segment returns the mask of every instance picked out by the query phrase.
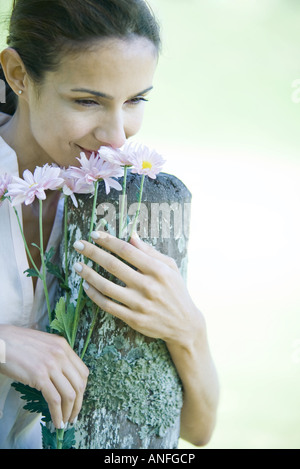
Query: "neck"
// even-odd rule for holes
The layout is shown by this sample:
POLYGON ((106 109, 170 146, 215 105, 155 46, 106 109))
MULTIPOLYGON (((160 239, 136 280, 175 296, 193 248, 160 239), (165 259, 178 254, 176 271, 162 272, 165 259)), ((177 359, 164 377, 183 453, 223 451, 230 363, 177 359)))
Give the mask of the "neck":
POLYGON ((20 115, 20 111, 18 108, 16 112, 0 129, 0 135, 11 148, 16 152, 19 168, 19 174, 22 175, 25 169, 29 169, 32 173, 37 166, 42 166, 48 162, 45 157, 41 156, 41 151, 34 145, 30 136, 29 127, 20 126, 20 121, 24 122, 20 115))

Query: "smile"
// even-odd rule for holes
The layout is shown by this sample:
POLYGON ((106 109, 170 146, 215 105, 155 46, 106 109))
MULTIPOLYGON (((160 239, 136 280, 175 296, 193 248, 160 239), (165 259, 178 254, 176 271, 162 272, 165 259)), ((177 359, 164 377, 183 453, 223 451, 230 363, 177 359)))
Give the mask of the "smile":
POLYGON ((85 153, 87 157, 88 156, 90 157, 92 153, 93 153, 97 154, 99 149, 99 148, 96 150, 94 150, 86 149, 78 145, 77 145, 81 151, 85 153))

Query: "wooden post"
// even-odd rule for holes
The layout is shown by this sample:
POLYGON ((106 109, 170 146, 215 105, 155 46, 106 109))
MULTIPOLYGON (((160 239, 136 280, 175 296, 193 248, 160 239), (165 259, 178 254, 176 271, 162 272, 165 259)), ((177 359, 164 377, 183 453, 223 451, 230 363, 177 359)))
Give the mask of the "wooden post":
MULTIPOLYGON (((82 408, 76 427, 76 448, 81 449, 172 449, 177 447, 180 428, 180 416, 182 404, 182 386, 166 346, 162 340, 154 340, 134 331, 121 321, 100 310, 96 323, 84 360, 90 370, 90 374, 82 408)), ((186 276, 191 194, 181 181, 170 175, 162 173, 154 180, 145 178, 143 201, 137 231, 141 238, 163 253, 174 258, 183 276, 186 276)), ((78 196, 79 206, 77 210, 70 201, 68 220, 71 299, 76 299, 80 279, 72 270, 72 264, 81 259, 71 246, 77 239, 87 239, 92 203, 90 195, 78 196)), ((121 193, 113 189, 107 197, 104 188, 104 184, 100 183, 97 205, 97 228, 102 228, 104 218, 118 234, 121 193)), ((126 209, 128 216, 134 215, 140 183, 140 176, 128 174, 126 209)), ((95 307, 90 304, 81 313, 80 328, 76 345, 80 355, 95 307)), ((107 273, 101 270, 101 274, 109 277, 107 273)))

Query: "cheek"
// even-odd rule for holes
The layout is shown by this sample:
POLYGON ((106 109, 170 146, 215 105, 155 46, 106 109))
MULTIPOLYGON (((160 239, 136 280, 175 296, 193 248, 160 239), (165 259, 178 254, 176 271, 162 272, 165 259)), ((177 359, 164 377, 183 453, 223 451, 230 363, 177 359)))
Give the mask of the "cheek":
POLYGON ((130 116, 126 119, 125 127, 125 131, 127 138, 128 138, 137 134, 140 129, 142 125, 144 114, 144 105, 132 115, 128 115, 130 116))
POLYGON ((56 115, 48 115, 47 119, 37 118, 32 122, 32 129, 37 140, 41 140, 45 143, 54 147, 60 147, 66 149, 70 143, 71 144, 86 136, 90 131, 89 120, 72 118, 72 116, 60 114, 56 115))

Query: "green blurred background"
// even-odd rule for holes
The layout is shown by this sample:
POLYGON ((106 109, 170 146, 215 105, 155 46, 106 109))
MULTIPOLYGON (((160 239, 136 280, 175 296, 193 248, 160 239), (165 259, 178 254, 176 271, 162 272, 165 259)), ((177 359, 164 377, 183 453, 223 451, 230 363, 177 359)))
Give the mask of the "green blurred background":
MULTIPOLYGON (((299 210, 300 195, 299 134, 300 106, 298 94, 300 74, 300 3, 295 0, 151 0, 162 25, 164 46, 143 128, 138 138, 161 152, 168 160, 166 170, 183 180, 193 194, 193 205, 190 243, 189 288, 195 301, 206 317, 211 345, 221 384, 221 397, 217 427, 207 449, 300 449, 300 293, 300 233, 299 210)), ((11 1, 1 0, 0 13, 4 16, 11 1)), ((180 448, 193 448, 182 440, 180 448)))

